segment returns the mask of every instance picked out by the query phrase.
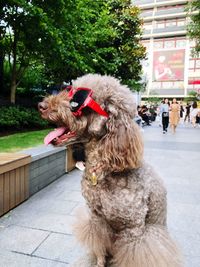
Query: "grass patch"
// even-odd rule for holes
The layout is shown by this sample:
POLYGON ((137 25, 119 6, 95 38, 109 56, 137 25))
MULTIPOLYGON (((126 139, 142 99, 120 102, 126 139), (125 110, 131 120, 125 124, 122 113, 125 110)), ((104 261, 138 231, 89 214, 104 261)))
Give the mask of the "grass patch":
POLYGON ((44 129, 46 130, 31 131, 20 133, 18 133, 2 137, 0 137, 0 152, 14 152, 19 151, 24 149, 33 147, 38 145, 43 144, 44 137, 52 130, 50 129, 44 129))

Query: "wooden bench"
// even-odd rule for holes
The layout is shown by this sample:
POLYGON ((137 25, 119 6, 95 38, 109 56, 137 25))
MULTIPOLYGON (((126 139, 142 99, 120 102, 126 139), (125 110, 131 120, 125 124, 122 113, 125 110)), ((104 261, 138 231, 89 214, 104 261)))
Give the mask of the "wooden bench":
POLYGON ((31 156, 25 154, 5 153, 0 153, 0 216, 4 214, 10 210, 18 205, 29 197, 29 164, 31 161, 31 156))

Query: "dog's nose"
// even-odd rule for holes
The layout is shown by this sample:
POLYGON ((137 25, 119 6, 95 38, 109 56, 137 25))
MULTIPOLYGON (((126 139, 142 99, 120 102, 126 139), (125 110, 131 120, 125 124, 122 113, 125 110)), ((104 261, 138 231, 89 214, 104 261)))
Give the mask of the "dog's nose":
POLYGON ((48 109, 48 107, 47 103, 43 102, 39 102, 41 103, 38 103, 38 109, 41 113, 48 109))

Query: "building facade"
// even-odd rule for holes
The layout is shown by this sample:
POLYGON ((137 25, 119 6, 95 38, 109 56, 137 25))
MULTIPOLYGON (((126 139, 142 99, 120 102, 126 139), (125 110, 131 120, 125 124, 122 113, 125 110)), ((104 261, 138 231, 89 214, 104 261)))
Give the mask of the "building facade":
POLYGON ((188 95, 188 91, 200 91, 200 84, 196 84, 200 79, 200 58, 193 58, 191 51, 194 46, 194 42, 187 37, 187 32, 186 30, 189 19, 187 16, 186 6, 189 1, 179 0, 134 0, 133 4, 137 6, 141 9, 141 16, 143 20, 143 31, 142 42, 147 50, 147 59, 143 63, 143 78, 147 83, 146 90, 143 94, 144 98, 155 95, 161 97, 173 97, 182 98, 188 95))

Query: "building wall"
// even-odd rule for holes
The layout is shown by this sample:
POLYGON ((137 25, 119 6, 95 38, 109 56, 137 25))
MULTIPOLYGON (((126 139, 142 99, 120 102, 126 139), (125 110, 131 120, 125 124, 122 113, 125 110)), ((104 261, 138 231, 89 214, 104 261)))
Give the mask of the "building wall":
POLYGON ((190 83, 195 80, 200 80, 200 58, 193 58, 191 52, 195 44, 190 40, 188 38, 186 34, 187 33, 186 28, 189 20, 185 8, 188 1, 180 0, 136 0, 132 3, 141 7, 141 16, 144 20, 142 42, 147 50, 147 60, 143 62, 143 72, 144 78, 142 79, 147 81, 147 86, 146 91, 143 95, 143 97, 147 97, 150 95, 155 95, 171 97, 183 97, 187 95, 190 90, 199 90, 200 85, 191 85, 190 83))

